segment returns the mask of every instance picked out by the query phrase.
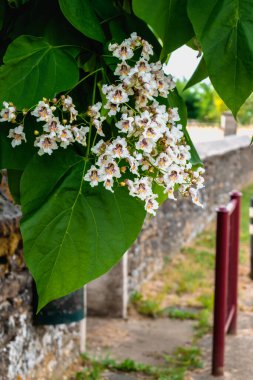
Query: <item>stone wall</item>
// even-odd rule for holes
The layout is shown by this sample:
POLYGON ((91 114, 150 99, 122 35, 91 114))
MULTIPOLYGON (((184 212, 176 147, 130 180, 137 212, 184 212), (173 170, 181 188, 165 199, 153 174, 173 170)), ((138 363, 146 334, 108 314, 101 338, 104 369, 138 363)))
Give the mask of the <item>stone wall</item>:
POLYGON ((0 197, 0 316, 0 380, 28 380, 32 379, 41 380, 51 379, 52 375, 57 376, 64 366, 69 364, 78 353, 80 345, 80 323, 73 323, 69 325, 45 326, 34 327, 32 316, 32 284, 31 277, 24 265, 22 254, 22 244, 19 229, 19 225, 20 211, 7 198, 1 190, 0 197), (60 363, 61 368, 58 367, 60 363))
MULTIPOLYGON (((128 275, 126 280, 128 283, 128 295, 139 289, 140 285, 147 280, 162 267, 165 259, 179 251, 182 245, 193 239, 215 217, 215 210, 218 206, 228 202, 229 194, 233 189, 240 189, 248 183, 253 183, 253 149, 247 136, 240 137, 231 136, 218 141, 197 144, 197 148, 204 163, 205 171, 205 187, 202 191, 204 209, 197 207, 189 199, 181 199, 176 202, 169 200, 164 203, 155 217, 147 218, 144 224, 142 231, 134 245, 128 250, 128 275)), ((121 263, 106 275, 106 283, 103 276, 88 285, 88 299, 92 297, 92 313, 107 315, 119 316, 122 302, 119 296, 122 280, 118 274, 118 268, 123 264, 121 263), (107 302, 109 296, 113 301, 113 305, 107 302), (110 290, 105 284, 113 284, 110 290), (116 293, 112 294, 112 289, 118 289, 116 293), (99 288, 99 296, 95 295, 99 288)), ((88 314, 89 312, 89 301, 88 303, 88 314)))

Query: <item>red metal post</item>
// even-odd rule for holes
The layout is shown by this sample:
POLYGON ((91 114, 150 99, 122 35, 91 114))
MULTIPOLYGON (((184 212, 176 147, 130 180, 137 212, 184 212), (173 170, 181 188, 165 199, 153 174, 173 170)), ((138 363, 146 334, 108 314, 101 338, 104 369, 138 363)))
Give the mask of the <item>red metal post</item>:
POLYGON ((228 264, 229 236, 229 213, 226 207, 222 207, 218 209, 217 218, 216 247, 216 258, 215 281, 215 294, 214 317, 213 345, 212 368, 212 374, 215 376, 221 376, 224 372, 224 356, 225 338, 225 334, 227 294, 228 264))
POLYGON ((238 294, 238 283, 239 251, 240 229, 240 220, 241 198, 242 194, 239 192, 233 192, 231 195, 231 200, 236 200, 236 207, 234 211, 232 220, 233 224, 233 233, 230 237, 232 251, 231 252, 231 257, 229 258, 230 262, 229 269, 230 267, 229 284, 230 294, 229 298, 229 302, 228 306, 229 310, 234 309, 233 316, 227 332, 230 334, 236 334, 237 326, 237 314, 238 304, 237 300, 238 294))

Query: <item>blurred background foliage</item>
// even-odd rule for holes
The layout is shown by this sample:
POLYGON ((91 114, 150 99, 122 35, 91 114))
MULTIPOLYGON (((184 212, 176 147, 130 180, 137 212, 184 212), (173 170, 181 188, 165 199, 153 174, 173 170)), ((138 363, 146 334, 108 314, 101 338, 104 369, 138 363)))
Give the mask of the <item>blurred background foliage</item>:
MULTIPOLYGON (((228 111, 228 108, 223 101, 219 96, 210 82, 207 80, 185 90, 184 89, 188 79, 177 80, 177 87, 180 94, 183 98, 186 104, 188 113, 188 118, 191 119, 206 123, 214 123, 218 124, 220 121, 221 114, 226 111, 228 111)), ((238 113, 237 118, 239 124, 244 125, 253 125, 253 94, 247 100, 238 113)))

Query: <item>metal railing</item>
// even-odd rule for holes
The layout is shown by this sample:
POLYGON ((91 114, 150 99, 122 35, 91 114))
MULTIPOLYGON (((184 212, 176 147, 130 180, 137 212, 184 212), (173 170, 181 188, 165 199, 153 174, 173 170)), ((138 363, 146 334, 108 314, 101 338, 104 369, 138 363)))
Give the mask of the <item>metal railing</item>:
POLYGON ((234 191, 231 195, 231 199, 228 205, 224 207, 220 207, 217 212, 216 250, 215 286, 214 313, 213 340, 212 369, 212 375, 217 376, 222 376, 224 372, 225 334, 236 334, 237 324, 237 304, 238 282, 239 239, 240 217, 241 193, 234 191))

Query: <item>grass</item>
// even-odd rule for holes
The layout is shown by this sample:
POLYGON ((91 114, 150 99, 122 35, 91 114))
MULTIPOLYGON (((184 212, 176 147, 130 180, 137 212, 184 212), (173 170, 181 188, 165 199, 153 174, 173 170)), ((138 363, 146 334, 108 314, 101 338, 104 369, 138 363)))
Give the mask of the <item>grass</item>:
POLYGON ((167 367, 162 367, 143 364, 130 359, 125 359, 122 363, 108 357, 104 358, 91 358, 86 354, 82 355, 84 369, 76 374, 76 380, 99 380, 103 377, 103 373, 107 370, 112 372, 135 373, 148 376, 151 380, 183 380, 188 369, 202 368, 201 353, 197 347, 180 347, 171 355, 165 355, 164 358, 167 364, 167 367))
MULTIPOLYGON (((183 380, 187 371, 202 367, 201 352, 198 346, 198 339, 210 331, 212 318, 213 304, 213 290, 215 258, 215 223, 212 223, 207 229, 198 236, 193 243, 184 247, 178 256, 168 259, 163 270, 150 281, 142 287, 141 292, 134 293, 131 299, 131 303, 140 314, 154 318, 165 317, 182 320, 196 320, 195 331, 192 346, 186 347, 180 347, 171 355, 164 356, 166 367, 156 367, 139 363, 129 359, 119 362, 109 358, 93 359, 83 355, 83 370, 76 374, 76 380, 98 380, 102 378, 104 371, 109 370, 113 372, 130 372, 142 375, 153 380, 183 380)), ((243 190, 241 231, 240 260, 241 265, 245 265, 248 261, 249 239, 249 221, 248 212, 251 198, 253 194, 253 184, 243 190)))

